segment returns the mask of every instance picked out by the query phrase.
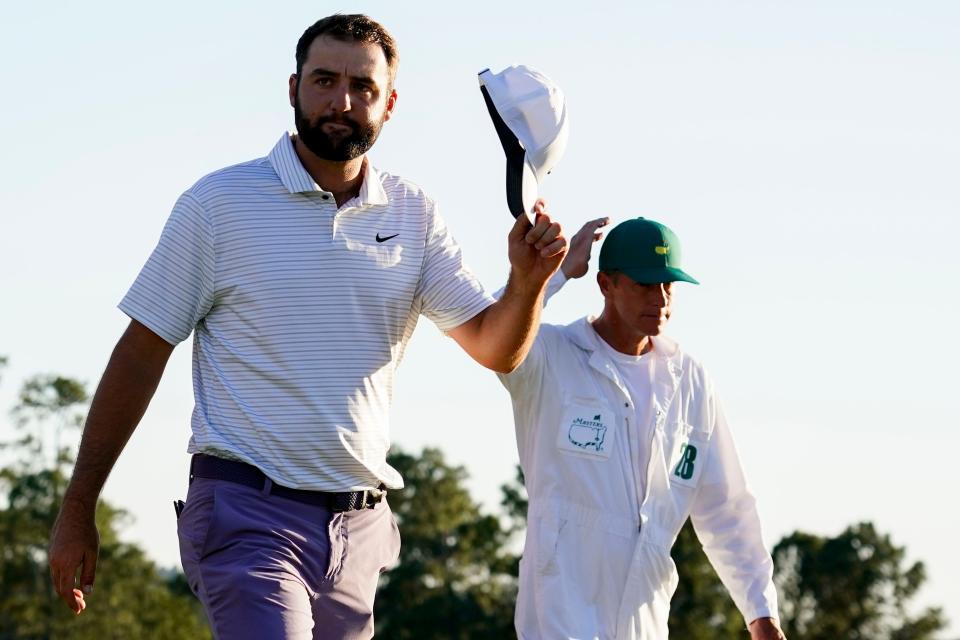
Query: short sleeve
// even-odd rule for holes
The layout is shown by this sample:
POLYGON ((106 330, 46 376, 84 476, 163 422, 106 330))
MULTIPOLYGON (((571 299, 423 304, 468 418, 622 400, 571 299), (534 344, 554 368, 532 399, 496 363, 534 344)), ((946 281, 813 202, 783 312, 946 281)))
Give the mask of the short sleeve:
POLYGON ((125 313, 148 328, 169 343, 175 345, 186 339, 211 308, 213 303, 215 257, 212 228, 204 209, 191 193, 187 191, 177 202, 162 232, 159 242, 128 292, 118 306, 125 313))
POLYGON ((428 200, 429 215, 424 263, 417 291, 417 298, 421 312, 445 332, 455 328, 474 317, 494 302, 493 298, 487 294, 478 280, 464 262, 460 248, 436 210, 436 205, 428 200))

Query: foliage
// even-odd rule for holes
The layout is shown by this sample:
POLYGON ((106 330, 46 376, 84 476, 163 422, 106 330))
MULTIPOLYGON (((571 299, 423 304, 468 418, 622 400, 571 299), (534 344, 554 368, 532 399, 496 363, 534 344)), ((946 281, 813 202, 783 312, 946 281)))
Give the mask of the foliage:
POLYGON ((77 617, 56 596, 50 583, 46 550, 49 533, 59 507, 61 491, 66 481, 65 462, 73 457, 67 446, 51 461, 40 455, 38 445, 51 427, 58 430, 81 424, 76 417, 87 396, 82 384, 67 378, 49 376, 32 378, 25 385, 14 413, 21 428, 33 427, 33 435, 8 445, 17 456, 17 462, 0 469, 0 488, 7 500, 0 517, 0 640, 68 638, 79 640, 123 639, 128 640, 190 640, 210 637, 194 597, 183 592, 178 574, 163 575, 137 546, 121 542, 116 532, 126 520, 126 514, 101 500, 96 515, 101 541, 96 589, 88 599, 87 611, 77 617))
POLYGON ((927 608, 914 618, 907 614, 908 605, 926 578, 924 566, 919 562, 904 567, 906 549, 894 544, 889 535, 880 534, 869 522, 850 526, 835 538, 826 538, 798 531, 782 539, 774 549, 777 585, 782 598, 781 613, 786 636, 798 640, 823 640, 841 638, 853 640, 928 640, 947 625, 939 608, 927 608))
POLYGON ((57 472, 51 476, 53 496, 58 496, 62 486, 61 479, 65 467, 73 457, 71 447, 62 445, 64 433, 69 430, 79 430, 83 422, 86 405, 89 399, 85 386, 76 380, 56 375, 37 375, 27 380, 23 385, 19 394, 19 403, 11 412, 19 429, 28 433, 15 443, 4 443, 20 449, 23 455, 21 469, 38 469, 50 466, 57 472), (48 450, 48 438, 52 434, 52 442, 48 450))
POLYGON ((513 481, 500 487, 502 496, 501 503, 506 512, 506 516, 510 523, 509 531, 513 534, 520 534, 525 531, 527 520, 527 511, 529 503, 528 497, 525 487, 525 478, 521 467, 517 465, 515 471, 515 477, 513 481))
POLYGON ((383 575, 375 609, 378 635, 393 639, 458 639, 505 638, 513 636, 513 607, 516 591, 516 557, 504 551, 510 535, 495 516, 482 514, 463 484, 467 476, 464 468, 447 465, 440 450, 426 448, 419 457, 397 451, 389 456, 389 462, 405 478, 406 488, 390 494, 390 504, 397 518, 403 542, 398 566, 383 575))

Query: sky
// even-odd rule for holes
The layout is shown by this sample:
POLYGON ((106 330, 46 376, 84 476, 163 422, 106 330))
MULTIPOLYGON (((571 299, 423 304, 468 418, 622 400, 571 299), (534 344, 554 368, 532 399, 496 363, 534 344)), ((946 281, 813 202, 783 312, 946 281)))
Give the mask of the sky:
MULTIPOLYGON (((11 360, 0 382, 0 410, 12 407, 22 380, 39 373, 68 374, 94 387, 128 319, 115 308, 150 253, 176 197, 207 172, 266 154, 293 121, 286 93, 296 39, 309 24, 330 12, 366 12, 390 28, 401 48, 397 109, 370 155, 375 165, 419 183, 436 200, 473 270, 492 291, 507 275, 506 236, 511 223, 504 197, 502 152, 478 90, 476 73, 520 63, 538 68, 564 89, 571 125, 567 154, 542 186, 551 212, 571 234, 586 220, 606 214, 616 221, 642 215, 669 224, 683 241, 685 268, 703 284, 678 287, 669 334, 707 366, 717 383, 759 506, 768 544, 795 530, 835 536, 850 524, 869 519, 927 567, 929 579, 917 602, 941 605, 954 623, 944 638, 960 634, 960 510, 950 506, 960 434, 956 394, 959 326, 960 148, 960 3, 945 1, 768 0, 591 2, 570 11, 550 2, 419 3, 173 2, 159 4, 35 2, 6 6, 0 29, 0 295, 0 353, 11 360)), ((493 512, 517 461, 509 399, 499 383, 424 318, 400 367, 392 416, 392 441, 408 451, 434 445, 470 472, 470 491, 493 512)), ((125 534, 164 566, 179 564, 172 501, 186 492, 191 391, 189 345, 176 348, 154 400, 105 487, 104 497, 133 516, 125 534)), ((548 305, 545 321, 564 324, 602 309, 592 273, 570 284, 548 305)), ((0 439, 12 438, 11 420, 0 416, 0 439)))

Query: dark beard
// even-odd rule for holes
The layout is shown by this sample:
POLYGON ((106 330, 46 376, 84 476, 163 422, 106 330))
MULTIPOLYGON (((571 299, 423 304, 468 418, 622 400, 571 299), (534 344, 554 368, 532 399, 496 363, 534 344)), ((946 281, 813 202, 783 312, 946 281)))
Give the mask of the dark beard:
POLYGON ((383 119, 365 126, 344 115, 319 117, 311 121, 302 111, 298 92, 295 99, 295 122, 299 139, 314 154, 323 160, 342 162, 352 160, 363 155, 370 149, 378 137, 383 124, 383 119), (325 123, 334 123, 348 125, 354 130, 348 136, 332 138, 321 129, 325 123))

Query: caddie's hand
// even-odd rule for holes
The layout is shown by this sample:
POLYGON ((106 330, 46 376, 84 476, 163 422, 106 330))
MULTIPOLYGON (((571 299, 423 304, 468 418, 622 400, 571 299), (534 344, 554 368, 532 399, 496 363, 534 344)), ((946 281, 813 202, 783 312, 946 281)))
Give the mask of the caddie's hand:
POLYGON ((535 221, 532 225, 525 215, 518 216, 515 223, 508 236, 508 252, 513 278, 541 287, 559 267, 567 250, 567 243, 559 223, 553 222, 546 212, 545 200, 538 199, 534 207, 535 221))
POLYGON ((580 278, 587 273, 593 245, 603 237, 603 233, 600 228, 610 224, 610 217, 602 217, 587 222, 581 228, 570 240, 567 253, 561 265, 561 270, 568 279, 580 278))
POLYGON ((76 614, 80 614, 86 607, 84 597, 92 592, 95 576, 99 545, 99 534, 96 527, 94 516, 95 506, 91 507, 77 501, 65 499, 52 531, 49 552, 49 561, 53 586, 59 596, 76 614), (80 572, 79 582, 75 579, 79 568, 80 572))
POLYGON ((778 621, 773 618, 767 617, 765 618, 759 618, 753 621, 749 625, 751 640, 787 640, 780 627, 778 621))

